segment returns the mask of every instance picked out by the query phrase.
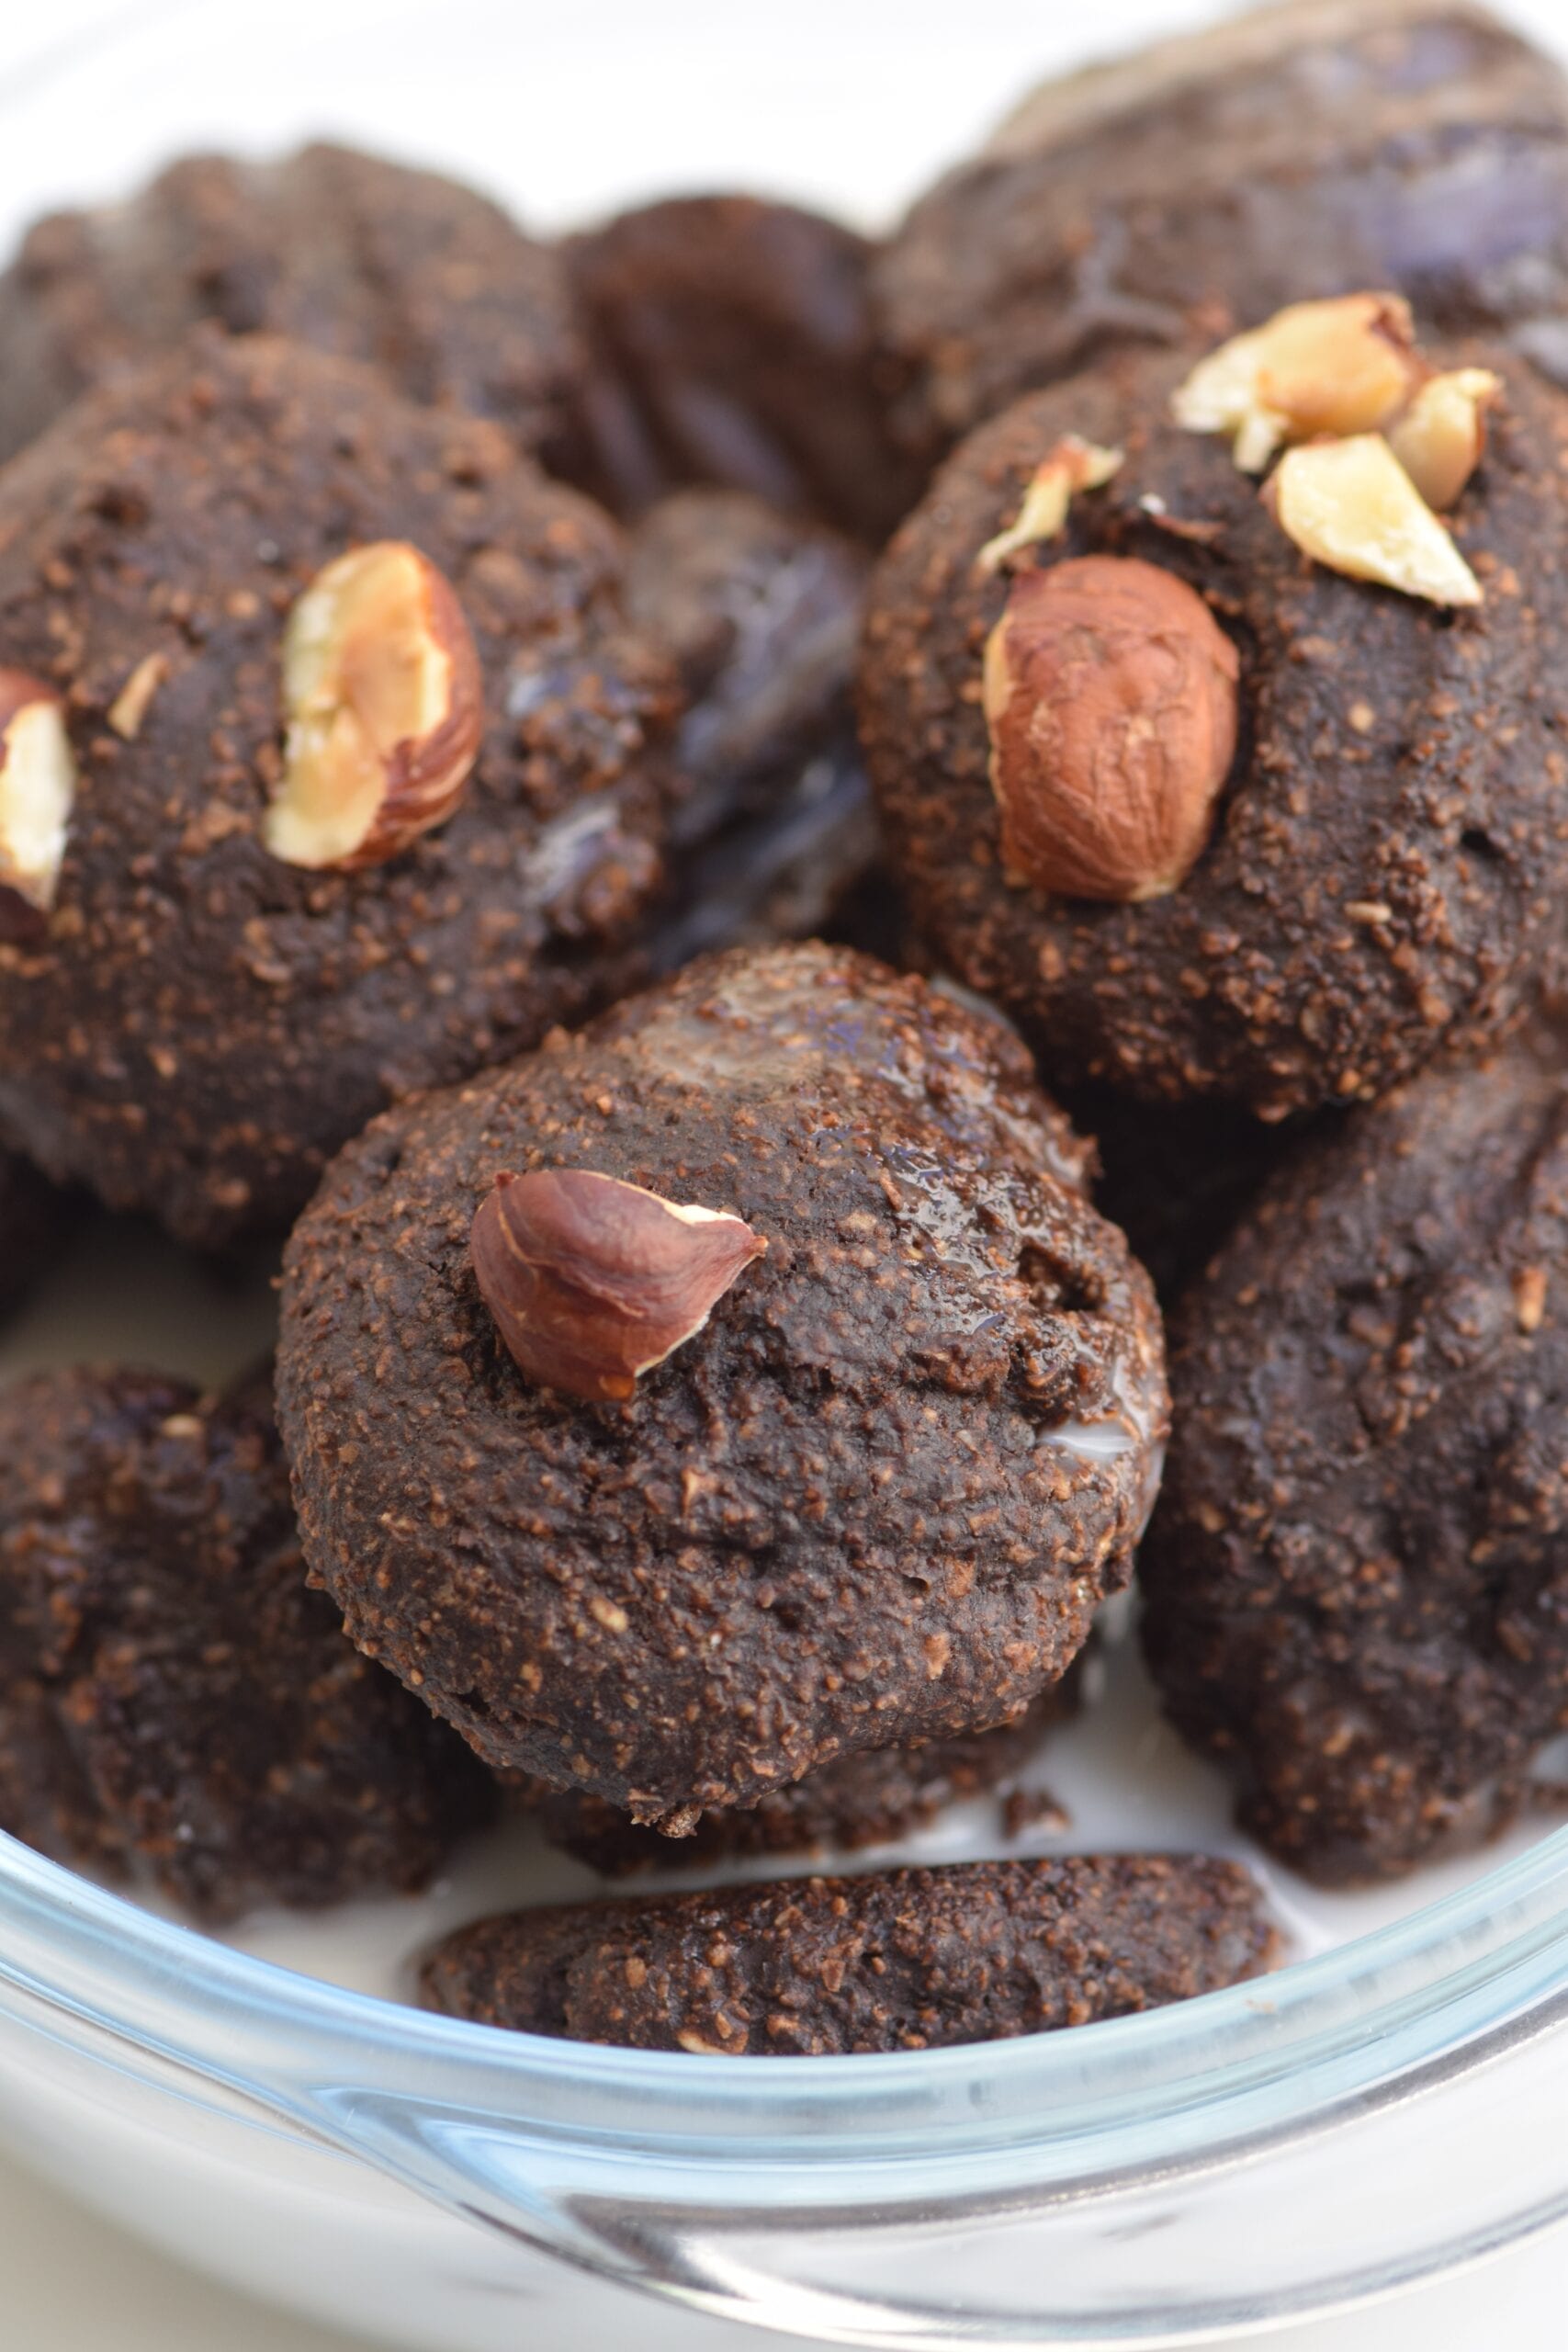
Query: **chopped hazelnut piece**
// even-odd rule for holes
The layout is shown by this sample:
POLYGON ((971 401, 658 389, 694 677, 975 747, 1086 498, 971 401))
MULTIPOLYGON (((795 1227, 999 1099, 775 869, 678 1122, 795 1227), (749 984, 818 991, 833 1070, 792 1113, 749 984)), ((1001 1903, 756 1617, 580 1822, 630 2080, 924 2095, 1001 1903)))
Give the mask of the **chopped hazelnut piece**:
POLYGON ((54 903, 77 784, 77 771, 65 727, 62 700, 52 687, 24 672, 0 669, 0 899, 18 899, 30 917, 47 915, 54 903))
POLYGON ((389 859, 452 814, 478 753, 482 735, 482 691, 476 649, 457 596, 441 572, 411 544, 385 541, 355 549, 325 567, 298 601, 289 618, 283 646, 283 690, 288 719, 284 775, 266 819, 265 843, 278 859, 304 867, 360 867, 389 859))
POLYGON ((1457 503, 1484 449, 1486 411, 1503 392, 1501 379, 1489 369, 1470 368, 1433 376, 1417 392, 1407 409, 1388 430, 1389 444, 1428 505, 1440 512, 1457 503))
POLYGON ((1114 476, 1123 463, 1123 453, 1084 441, 1074 434, 1061 437, 1034 470, 1014 522, 983 546, 976 559, 976 569, 987 574, 999 570, 1010 556, 1032 545, 1055 538, 1065 527, 1072 499, 1077 492, 1101 487, 1114 476))
POLYGON ((1330 569, 1446 606, 1477 606, 1483 600, 1481 588, 1446 527, 1426 503, 1382 435, 1363 434, 1339 441, 1322 442, 1286 452, 1264 493, 1281 527, 1303 553, 1330 569))
POLYGON ((1231 339, 1199 363, 1172 396, 1172 414, 1186 430, 1229 435, 1236 465, 1246 472, 1262 472, 1280 446, 1325 434, 1348 436, 1377 429, 1400 412, 1427 372, 1415 348, 1409 305, 1393 293, 1365 292, 1288 306, 1262 326, 1231 339))

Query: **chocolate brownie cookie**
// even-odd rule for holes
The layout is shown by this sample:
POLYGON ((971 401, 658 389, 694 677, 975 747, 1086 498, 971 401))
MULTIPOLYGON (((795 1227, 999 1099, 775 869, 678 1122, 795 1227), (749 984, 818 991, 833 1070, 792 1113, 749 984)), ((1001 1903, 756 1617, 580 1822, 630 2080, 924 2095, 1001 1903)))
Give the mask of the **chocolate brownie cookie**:
MULTIPOLYGON (((1564 532, 1568 404, 1529 370, 1508 361, 1484 453, 1447 527, 1421 501, 1382 435, 1368 432, 1288 451, 1260 494, 1220 437, 1179 426, 1169 408, 1192 363, 1147 353, 1027 398, 965 442, 888 548, 873 588, 861 684, 862 730, 890 855, 941 957, 965 983, 1002 1003, 1038 1046, 1048 1078, 1068 1087, 1098 1081, 1149 1098, 1227 1097, 1272 1118, 1321 1102, 1374 1096, 1449 1043, 1488 1035, 1529 994, 1558 931, 1568 862, 1562 733, 1568 716, 1568 580, 1564 532), (1300 467, 1375 469, 1341 511, 1347 565, 1418 540, 1434 567, 1430 594, 1407 593, 1303 557, 1300 467), (1042 483, 1069 463, 1083 487, 1055 536, 1036 527, 1042 483), (1382 543, 1384 493, 1400 503, 1398 531, 1382 543)), ((1417 368, 1398 336, 1398 308, 1365 297, 1350 341, 1417 368)), ((1430 355, 1454 384, 1455 353, 1430 355)))
POLYGON ((740 492, 694 489, 675 493, 653 507, 631 537, 626 587, 630 620, 671 654, 690 700, 674 747, 686 792, 671 820, 675 899, 654 947, 656 963, 669 970, 705 949, 821 933, 852 895, 870 887, 879 853, 879 834, 855 735, 852 686, 869 561, 849 540, 740 492))
POLYGON ((870 246, 848 230, 808 210, 737 194, 666 200, 625 213, 565 248, 590 353, 582 388, 579 472, 613 512, 636 515, 671 488, 704 483, 753 492, 782 510, 813 516, 878 543, 912 502, 919 482, 888 444, 866 289, 870 246))
POLYGON ((1440 332, 1495 332, 1557 368, 1568 363, 1568 84, 1554 62, 1466 0, 1292 0, 1046 85, 1023 102, 975 160, 958 165, 919 202, 874 265, 877 325, 901 379, 891 408, 897 432, 914 451, 935 453, 1030 389, 1059 379, 1134 345, 1167 345, 1249 323, 1301 298, 1392 284, 1440 332))
POLYGON ((1034 1085, 1026 1054, 998 1023, 850 952, 807 944, 713 957, 508 1069, 400 1107, 343 1152, 288 1246, 278 1391, 308 1556, 364 1648, 414 1683, 488 1760, 604 1797, 638 1819, 688 1827, 694 1808, 745 1804, 839 1757, 994 1724, 1065 1673, 1103 1595, 1122 1586, 1153 1494, 1166 1416, 1160 1331, 1148 1280, 1083 1195, 1085 1148, 1034 1085))
POLYGON ((1186 1736, 1234 1767, 1247 1822, 1282 1859, 1327 1883, 1378 1879, 1490 1835, 1529 1796, 1531 1753, 1568 1723, 1568 1598, 1562 1464, 1568 1455, 1568 1056, 1561 1032, 1540 1027, 1474 1065, 1438 1067, 1312 1139, 1268 1185, 1235 1237, 1184 1298, 1173 1329, 1176 1425, 1166 1487, 1140 1561, 1145 1650, 1169 1713, 1186 1736))
POLYGON ((660 749, 679 698, 666 662, 623 617, 619 532, 579 494, 552 486, 491 425, 412 407, 369 371, 279 341, 205 335, 87 399, 0 479, 0 725, 31 691, 19 723, 40 719, 58 693, 68 744, 40 730, 31 764, 8 760, 0 788, 28 776, 51 814, 55 862, 27 894, 0 888, 0 1130, 54 1176, 83 1178, 116 1206, 151 1208, 181 1238, 210 1247, 292 1216, 334 1148, 389 1100, 512 1053, 624 985, 630 947, 659 888, 668 794, 660 749))
POLYGON ((494 1788, 461 1742, 344 1638, 336 1610, 305 1583, 281 1453, 262 1391, 218 1400, 152 1373, 87 1371, 36 1376, 0 1392, 0 1826, 58 1857, 114 1872, 138 1871, 194 1913, 222 1919, 262 1901, 320 1905, 370 1888, 417 1888, 442 1861, 460 1831, 488 1816, 494 1788))
POLYGON ((69 1196, 48 1183, 32 1167, 15 1155, 0 1148, 0 1316, 10 1310, 48 1266, 62 1244, 73 1222, 69 1196))
POLYGON ((649 1869, 682 1869, 756 1855, 789 1855, 829 1848, 847 1852, 888 1842, 928 1826, 947 1805, 998 1789, 1028 1758, 1046 1732, 1076 1709, 1077 1676, 1071 1672, 1010 1723, 920 1746, 852 1754, 804 1779, 766 1793, 751 1809, 705 1812, 680 1842, 635 1823, 602 1799, 525 1778, 513 1792, 537 1817, 547 1838, 604 1875, 616 1878, 649 1869))
POLYGON ((1204 1856, 1122 1856, 987 1862, 763 1883, 680 1896, 539 1908, 481 1921, 446 1939, 426 1962, 421 1983, 425 2006, 489 2024, 578 2040, 709 2055, 815 2055, 932 2048, 1055 2030, 1152 2008, 1255 1976, 1271 1965, 1280 1946, 1252 1877, 1240 1864, 1204 1856))
POLYGON ((0 344, 7 356, 0 389, 0 456, 9 456, 49 426, 72 399, 120 366, 160 355, 205 320, 235 334, 274 333, 377 366, 407 398, 497 419, 528 450, 552 451, 559 446, 581 354, 559 250, 529 240, 492 203, 449 179, 339 147, 317 143, 268 164, 204 154, 176 161, 130 200, 91 211, 60 212, 35 224, 0 283, 0 344))

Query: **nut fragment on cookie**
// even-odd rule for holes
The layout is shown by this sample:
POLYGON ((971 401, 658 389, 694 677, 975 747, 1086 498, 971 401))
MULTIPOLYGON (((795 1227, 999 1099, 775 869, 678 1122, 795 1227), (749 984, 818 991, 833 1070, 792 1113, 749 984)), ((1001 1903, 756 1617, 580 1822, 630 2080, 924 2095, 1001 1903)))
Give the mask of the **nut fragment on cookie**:
POLYGON ((679 1205, 640 1187, 588 1170, 539 1170, 520 1178, 502 1174, 474 1217, 470 1247, 477 1281, 508 1351, 528 1380, 590 1401, 623 1401, 633 1395, 637 1380, 702 1330, 719 1298, 768 1245, 739 1216, 698 1206, 679 1205))
POLYGON ((1066 897, 1133 902, 1168 894, 1180 886, 1210 837, 1214 808, 1235 754, 1238 719, 1239 655, 1194 590, 1173 574, 1136 559, 1095 556, 1073 560, 1018 577, 985 649, 983 706, 991 741, 990 776, 1001 813, 1003 860, 1010 876, 1066 897))
POLYGON ((1467 368, 1435 375, 1420 390, 1405 411, 1388 430, 1389 445, 1427 504, 1439 512, 1456 503, 1481 457, 1485 440, 1485 413, 1502 393, 1502 379, 1489 368, 1467 368))
POLYGON ((1008 559, 1026 547, 1057 537, 1065 526, 1072 499, 1076 492, 1099 488, 1110 481, 1124 462, 1123 451, 1103 447, 1070 434, 1061 436, 1033 472, 1014 521, 982 547, 976 558, 976 570, 986 574, 1000 569, 1008 559))
POLYGON ((354 549, 325 567, 301 595, 289 616, 283 645, 283 693, 288 722, 283 777, 266 815, 265 843, 276 857, 301 867, 353 869, 387 861, 453 813, 483 738, 482 692, 477 650, 457 595, 444 575, 414 546, 386 540, 354 549))
POLYGON ((1366 292, 1288 306, 1261 326, 1233 338, 1202 359, 1172 395, 1172 414, 1187 430, 1229 435, 1235 462, 1244 472, 1262 472, 1280 445, 1323 434, 1344 435, 1374 430, 1394 416, 1413 396, 1427 371, 1415 348, 1409 305, 1395 294, 1366 292))
POLYGON ((1430 508, 1381 433, 1369 433, 1288 451, 1263 492, 1280 526, 1303 552, 1329 569, 1446 606, 1476 606, 1483 601, 1483 591, 1447 528, 1430 508))
POLYGON ((0 909, 9 894, 35 915, 47 915, 54 903, 76 789, 77 771, 66 730, 62 699, 51 686, 25 672, 0 668, 0 909))

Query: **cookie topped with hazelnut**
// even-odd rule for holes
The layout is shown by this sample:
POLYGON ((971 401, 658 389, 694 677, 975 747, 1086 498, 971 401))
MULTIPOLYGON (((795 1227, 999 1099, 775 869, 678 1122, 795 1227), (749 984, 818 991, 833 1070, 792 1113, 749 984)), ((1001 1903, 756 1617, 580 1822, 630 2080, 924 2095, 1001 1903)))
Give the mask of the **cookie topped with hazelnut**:
POLYGON ((202 321, 234 334, 273 333, 374 365, 409 399, 496 419, 525 449, 551 454, 561 445, 582 356, 560 251, 525 236, 493 203, 449 178, 337 146, 315 142, 276 163, 196 154, 172 164, 129 200, 91 211, 59 212, 34 224, 0 283, 0 344, 7 356, 0 389, 0 456, 9 456, 48 427, 74 397, 118 368, 163 354, 202 321))
POLYGON ((521 1049, 623 985, 627 954, 659 890, 671 789, 663 752, 680 696, 667 660, 625 616, 621 535, 586 499, 547 482, 494 425, 410 405, 370 371, 288 343, 202 334, 154 365, 92 393, 0 479, 0 1128, 52 1175, 85 1180, 115 1205, 150 1209, 181 1237, 204 1246, 288 1222, 337 1146, 389 1100, 521 1049))
POLYGON ((1568 1577, 1562 1536, 1568 1419, 1568 1051, 1561 1026, 1540 1023, 1478 1062, 1434 1066, 1380 1102, 1325 1127, 1269 1181, 1236 1232, 1185 1295, 1172 1325, 1176 1421, 1167 1483, 1139 1562, 1147 1657, 1171 1718, 1235 1774, 1247 1826, 1292 1866, 1330 1884, 1383 1879, 1493 1835, 1531 1802, 1535 1753, 1563 1728, 1568 1700, 1568 1577))
POLYGON ((1002 1002, 1038 1044, 1047 1074, 1066 1085, 1098 1081, 1152 1099, 1230 1098, 1272 1118, 1317 1102, 1372 1097, 1450 1042, 1489 1034, 1527 997, 1557 933, 1568 869, 1563 726, 1568 723, 1567 404, 1529 368, 1484 349, 1418 349, 1406 305, 1369 292, 1290 309, 1198 358, 1144 353, 1025 399, 964 443, 888 549, 873 587, 861 680, 862 730, 891 858, 938 953, 961 980, 1002 1002))
POLYGON ((464 1744, 344 1639, 335 1609, 305 1583, 284 1462, 263 1382, 218 1399, 153 1373, 85 1370, 33 1376, 0 1393, 0 1827, 51 1854, 114 1875, 139 1874, 203 1917, 223 1918, 266 1901, 317 1906, 365 1891, 423 1885, 463 1831, 489 1817, 496 1792, 464 1744))
POLYGON ((684 1827, 697 1808, 745 1805, 840 1756, 996 1724, 1065 1674, 1103 1596, 1123 1584, 1156 1482, 1166 1413, 1161 1333, 1148 1279, 1085 1197, 1086 1148, 1034 1084, 1026 1054, 996 1019, 850 952, 806 944, 709 958, 525 1061, 390 1112, 339 1157, 287 1250, 278 1390, 309 1558, 362 1647, 404 1677, 491 1762, 599 1795, 641 1820, 684 1827))
POLYGON ((1245 326, 1294 300, 1393 284, 1439 333, 1489 332, 1568 375, 1568 81, 1555 62, 1471 0, 1284 0, 1047 83, 1021 101, 982 150, 922 196, 873 264, 873 298, 892 390, 892 427, 910 451, 932 457, 1021 395, 1130 348, 1179 345, 1245 326))

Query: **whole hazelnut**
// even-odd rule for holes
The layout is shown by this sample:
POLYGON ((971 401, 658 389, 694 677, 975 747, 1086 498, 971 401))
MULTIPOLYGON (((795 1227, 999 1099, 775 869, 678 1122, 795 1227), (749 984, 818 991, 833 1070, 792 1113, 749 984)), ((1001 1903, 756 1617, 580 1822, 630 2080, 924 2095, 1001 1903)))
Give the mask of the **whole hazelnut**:
POLYGON ((1065 897, 1136 902, 1179 888, 1205 845, 1236 744, 1239 656, 1196 592, 1174 575, 1138 559, 1088 556, 1018 575, 984 652, 983 707, 990 734, 992 786, 1000 808, 1003 860, 1010 876, 1065 897))
POLYGON ((672 1203, 649 1191, 595 1171, 556 1168, 523 1175, 501 1174, 473 1219, 469 1250, 480 1292, 514 1361, 529 1381, 592 1402, 630 1398, 637 1378, 702 1330, 716 1303, 768 1244, 735 1214, 672 1203))
POLYGON ((354 549, 322 569, 297 602, 287 624, 281 658, 287 729, 284 770, 266 818, 265 844, 279 860, 307 868, 359 868, 387 860, 451 815, 483 740, 482 685, 475 645, 456 594, 438 569, 407 542, 380 542, 354 549))
POLYGON ((66 729, 62 699, 51 686, 25 672, 0 667, 0 931, 25 935, 42 927, 55 899, 77 785, 77 772, 66 729))

